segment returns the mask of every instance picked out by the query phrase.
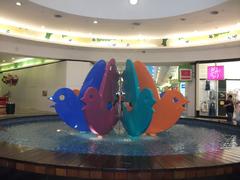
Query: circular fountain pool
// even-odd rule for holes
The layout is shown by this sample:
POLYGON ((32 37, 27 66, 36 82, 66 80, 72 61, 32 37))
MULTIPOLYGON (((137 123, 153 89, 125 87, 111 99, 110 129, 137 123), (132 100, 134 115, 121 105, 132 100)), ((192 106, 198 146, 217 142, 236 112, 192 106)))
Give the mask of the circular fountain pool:
POLYGON ((240 173, 240 128, 235 126, 213 122, 209 122, 191 119, 182 119, 174 126, 165 132, 159 134, 155 137, 143 136, 136 138, 132 138, 126 135, 121 127, 117 125, 112 132, 101 139, 90 133, 81 133, 70 128, 66 125, 56 116, 37 116, 0 120, 0 167, 5 167, 22 171, 30 172, 39 174, 74 177, 85 179, 112 179, 116 180, 123 179, 180 179, 206 177, 218 175, 228 175, 233 173, 240 173))
POLYGON ((117 127, 109 134, 100 139, 91 133, 80 133, 80 132, 70 128, 66 125, 56 116, 48 116, 44 117, 37 117, 14 119, 0 122, 0 126, 4 127, 5 130, 0 131, 0 141, 4 141, 10 144, 14 144, 32 148, 68 153, 89 154, 114 155, 131 156, 151 156, 162 155, 185 154, 190 154, 217 151, 223 149, 228 149, 233 147, 240 146, 240 128, 219 124, 186 119, 182 119, 174 126, 170 129, 157 135, 156 137, 144 136, 136 138, 130 137, 123 132, 121 127, 117 127))

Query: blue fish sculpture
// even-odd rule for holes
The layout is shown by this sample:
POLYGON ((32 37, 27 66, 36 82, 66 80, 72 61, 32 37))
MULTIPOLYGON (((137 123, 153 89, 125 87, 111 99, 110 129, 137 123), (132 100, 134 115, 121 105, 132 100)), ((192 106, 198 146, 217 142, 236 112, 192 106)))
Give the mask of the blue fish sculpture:
POLYGON ((106 63, 104 60, 99 60, 92 68, 88 74, 81 88, 79 95, 76 95, 73 90, 72 90, 68 88, 62 88, 58 89, 50 99, 55 103, 54 107, 59 116, 65 123, 71 127, 80 131, 90 131, 86 118, 82 109, 85 105, 81 100, 86 90, 90 87, 92 87, 98 90, 100 89, 100 87, 103 77, 105 71, 106 63))

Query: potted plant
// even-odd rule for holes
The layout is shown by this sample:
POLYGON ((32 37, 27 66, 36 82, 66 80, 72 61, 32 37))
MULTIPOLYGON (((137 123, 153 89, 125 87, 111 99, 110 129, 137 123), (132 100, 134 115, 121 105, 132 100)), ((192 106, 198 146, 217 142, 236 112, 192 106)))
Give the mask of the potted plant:
MULTIPOLYGON (((2 80, 3 83, 10 87, 12 86, 16 86, 18 82, 19 79, 17 75, 7 74, 5 75, 3 75, 2 80)), ((15 112, 15 103, 11 101, 11 92, 9 91, 4 95, 8 97, 8 101, 6 105, 6 113, 9 114, 14 114, 15 112)))

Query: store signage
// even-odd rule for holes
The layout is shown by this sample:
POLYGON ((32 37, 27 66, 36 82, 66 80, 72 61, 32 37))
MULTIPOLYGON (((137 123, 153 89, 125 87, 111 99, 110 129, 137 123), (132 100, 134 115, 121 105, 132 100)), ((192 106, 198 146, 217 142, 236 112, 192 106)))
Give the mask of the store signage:
POLYGON ((224 80, 224 66, 208 66, 208 80, 224 80))
POLYGON ((179 69, 179 80, 182 81, 191 81, 192 79, 192 69, 179 69))

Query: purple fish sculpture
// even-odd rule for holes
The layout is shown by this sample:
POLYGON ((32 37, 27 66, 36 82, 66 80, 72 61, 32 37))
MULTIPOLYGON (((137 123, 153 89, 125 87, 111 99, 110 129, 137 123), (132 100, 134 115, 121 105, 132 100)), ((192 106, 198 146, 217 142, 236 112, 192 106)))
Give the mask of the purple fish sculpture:
POLYGON ((118 89, 118 83, 119 75, 117 69, 116 64, 114 59, 111 59, 107 64, 101 85, 99 91, 93 87, 89 87, 84 94, 83 98, 81 100, 86 104, 82 109, 88 122, 89 127, 92 132, 99 135, 104 135, 108 133, 112 130, 118 119, 117 116, 117 106, 114 102, 116 98, 116 94, 118 89))

